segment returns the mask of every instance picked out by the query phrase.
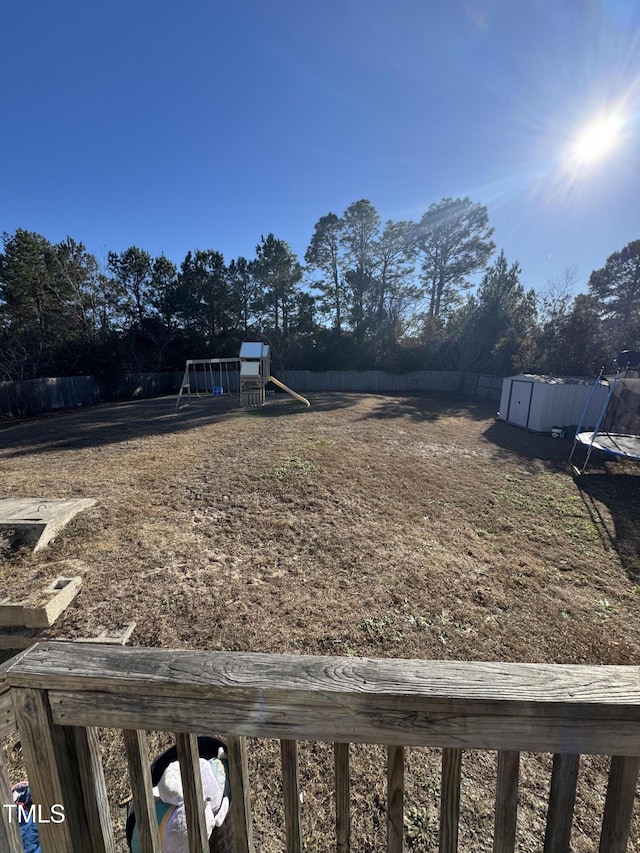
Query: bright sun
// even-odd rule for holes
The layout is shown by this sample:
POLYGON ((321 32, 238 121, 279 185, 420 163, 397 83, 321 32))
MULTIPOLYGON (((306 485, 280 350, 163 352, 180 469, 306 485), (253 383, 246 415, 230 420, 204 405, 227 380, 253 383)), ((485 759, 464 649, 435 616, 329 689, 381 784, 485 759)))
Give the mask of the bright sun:
POLYGON ((580 164, 589 164, 602 159, 615 148, 620 139, 622 126, 622 121, 618 116, 612 115, 596 120, 586 127, 578 136, 572 150, 572 154, 575 161, 580 164))

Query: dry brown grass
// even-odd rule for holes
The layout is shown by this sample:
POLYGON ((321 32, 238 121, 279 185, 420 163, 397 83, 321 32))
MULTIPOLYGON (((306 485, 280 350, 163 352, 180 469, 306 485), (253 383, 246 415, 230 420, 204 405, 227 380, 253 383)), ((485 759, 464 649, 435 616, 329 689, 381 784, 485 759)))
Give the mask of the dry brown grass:
MULTIPOLYGON (((2 584, 9 595, 23 594, 49 581, 53 562, 68 558, 85 561, 84 589, 49 633, 61 637, 90 636, 133 620, 138 624, 132 643, 167 647, 447 659, 636 664, 639 658, 640 480, 634 467, 600 463, 577 484, 566 466, 569 443, 531 435, 496 421, 492 407, 431 398, 316 394, 308 411, 278 396, 260 410, 241 412, 228 400, 201 399, 176 414, 171 399, 127 403, 11 425, 0 430, 0 497, 95 497, 99 505, 77 517, 53 545, 38 555, 0 553, 2 584)), ((357 851, 385 849, 385 793, 382 749, 360 746, 354 750, 354 838, 357 851)), ((407 845, 412 850, 429 850, 437 827, 438 754, 428 750, 409 750, 407 778, 407 845)), ((461 851, 490 850, 495 756, 465 752, 461 851)), ((309 851, 328 850, 332 823, 331 754, 326 744, 304 744, 304 831, 309 851)), ((251 750, 258 851, 283 849, 276 744, 268 743, 251 750)), ((519 850, 539 850, 535 836, 544 825, 549 756, 531 756, 523 760, 519 850)), ((604 760, 592 760, 583 765, 574 839, 574 851, 592 851, 603 798, 604 760)), ((126 794, 121 740, 104 733, 105 766, 114 803, 126 794)))

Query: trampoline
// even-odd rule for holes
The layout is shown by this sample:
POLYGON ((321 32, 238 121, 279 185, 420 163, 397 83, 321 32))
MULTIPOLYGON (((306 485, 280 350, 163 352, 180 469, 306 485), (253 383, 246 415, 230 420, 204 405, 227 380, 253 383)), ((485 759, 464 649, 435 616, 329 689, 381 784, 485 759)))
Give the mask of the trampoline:
POLYGON ((569 461, 574 471, 579 475, 585 474, 593 449, 611 456, 640 462, 640 378, 631 378, 627 376, 604 377, 600 375, 595 382, 589 400, 577 429, 569 461), (583 423, 588 406, 597 387, 602 384, 608 385, 609 389, 606 400, 595 427, 583 430, 583 423), (584 446, 588 449, 581 469, 571 463, 578 445, 584 446))

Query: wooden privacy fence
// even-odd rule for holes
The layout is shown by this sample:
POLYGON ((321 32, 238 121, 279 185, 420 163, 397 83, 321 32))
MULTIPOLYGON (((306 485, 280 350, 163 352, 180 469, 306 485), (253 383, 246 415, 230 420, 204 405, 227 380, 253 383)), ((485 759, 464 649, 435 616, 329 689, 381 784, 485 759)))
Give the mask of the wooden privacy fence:
POLYGON ((13 382, 0 382, 0 418, 35 415, 47 411, 96 404, 102 399, 102 391, 99 383, 93 376, 77 376, 73 377, 43 378, 13 382))
MULTIPOLYGON (((90 376, 46 378, 16 382, 0 382, 0 419, 14 417, 35 415, 52 410, 95 404, 106 398, 113 400, 137 399, 175 393, 181 386, 182 372, 167 371, 152 373, 126 373, 115 387, 106 392, 97 378, 90 376)), ((453 393, 474 399, 500 401, 502 377, 478 374, 468 374, 463 377, 452 371, 416 371, 400 374, 377 370, 365 371, 334 371, 316 372, 304 370, 276 370, 275 374, 288 386, 300 391, 371 393, 453 393)), ((239 391, 237 374, 229 373, 231 391, 239 391)), ((203 376, 202 385, 206 390, 206 383, 203 376)))
POLYGON ((107 398, 114 400, 122 400, 158 396, 174 393, 179 388, 182 375, 180 371, 147 373, 128 373, 121 378, 117 385, 106 391, 99 379, 93 376, 56 377, 10 382, 0 382, 0 419, 14 417, 31 416, 54 410, 75 408, 81 406, 95 405, 107 398))
POLYGON ((435 371, 421 370, 402 373, 395 373, 379 370, 360 371, 350 370, 343 370, 316 372, 306 370, 274 369, 274 374, 290 387, 303 392, 388 393, 432 393, 461 394, 468 398, 500 401, 503 380, 501 377, 471 373, 464 376, 454 371, 435 371))
POLYGON ((397 853, 403 849, 404 747, 425 746, 442 748, 440 852, 451 853, 457 849, 462 751, 466 749, 498 751, 494 844, 495 853, 514 851, 520 751, 554 753, 544 852, 569 851, 580 753, 612 755, 600 840, 600 853, 620 853, 626 849, 640 758, 640 668, 455 662, 176 651, 52 642, 37 644, 10 665, 6 670, 34 800, 45 809, 62 802, 67 820, 39 826, 43 853, 113 853, 115 848, 95 727, 123 728, 137 819, 144 853, 158 851, 145 730, 174 731, 184 784, 191 852, 200 853, 208 849, 197 759, 196 733, 224 732, 229 748, 232 813, 238 853, 253 852, 246 737, 277 738, 281 745, 287 853, 302 851, 297 742, 303 740, 333 742, 335 759, 336 851, 350 851, 350 794, 349 743, 385 744, 387 748, 387 851, 397 853))

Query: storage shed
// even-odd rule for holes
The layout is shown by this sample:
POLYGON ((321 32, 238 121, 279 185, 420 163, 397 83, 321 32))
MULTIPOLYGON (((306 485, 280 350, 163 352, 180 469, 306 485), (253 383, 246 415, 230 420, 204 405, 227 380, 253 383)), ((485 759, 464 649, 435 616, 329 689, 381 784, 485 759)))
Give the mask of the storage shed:
MULTIPOLYGON (((582 377, 562 377, 526 374, 504 378, 498 418, 511 424, 536 432, 549 432, 555 427, 576 426, 580 420, 594 385, 594 379, 582 377)), ((597 421, 607 396, 607 388, 599 385, 595 390, 583 424, 594 426, 597 421)))

